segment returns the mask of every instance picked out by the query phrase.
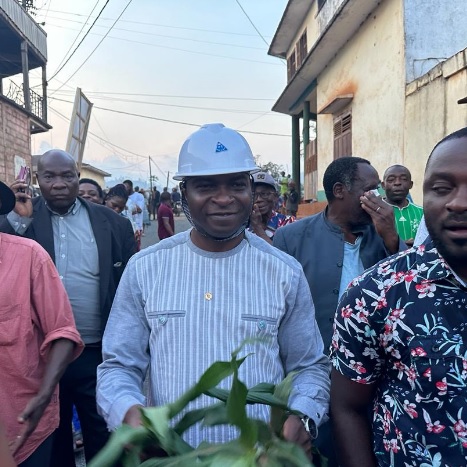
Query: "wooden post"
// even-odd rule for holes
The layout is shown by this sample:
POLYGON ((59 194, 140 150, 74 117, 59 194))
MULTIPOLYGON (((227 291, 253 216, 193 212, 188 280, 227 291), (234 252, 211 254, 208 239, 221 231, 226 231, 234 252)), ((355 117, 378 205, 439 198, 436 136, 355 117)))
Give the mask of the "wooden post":
POLYGON ((30 92, 29 81, 28 58, 28 46, 26 41, 22 41, 21 44, 22 67, 23 79, 23 87, 24 103, 26 111, 31 112, 30 92))
POLYGON ((46 69, 46 65, 42 65, 42 92, 43 96, 42 111, 42 121, 47 122, 48 115, 47 106, 48 108, 47 101, 47 84, 46 69))

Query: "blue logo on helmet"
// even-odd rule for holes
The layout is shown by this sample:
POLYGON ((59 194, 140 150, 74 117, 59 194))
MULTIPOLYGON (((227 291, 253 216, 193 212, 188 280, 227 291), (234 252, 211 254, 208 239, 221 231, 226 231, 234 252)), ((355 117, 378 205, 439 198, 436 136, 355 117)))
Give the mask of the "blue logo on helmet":
POLYGON ((229 150, 222 144, 223 143, 218 142, 216 148, 216 153, 217 153, 229 150))

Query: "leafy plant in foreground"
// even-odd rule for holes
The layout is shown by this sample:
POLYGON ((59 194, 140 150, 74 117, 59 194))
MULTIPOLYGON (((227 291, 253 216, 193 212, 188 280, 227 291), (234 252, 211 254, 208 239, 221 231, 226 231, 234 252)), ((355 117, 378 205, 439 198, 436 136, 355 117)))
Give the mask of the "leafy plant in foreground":
POLYGON ((232 359, 228 361, 217 361, 206 370, 197 383, 173 403, 162 406, 141 409, 142 415, 142 427, 135 428, 125 425, 116 430, 103 450, 92 461, 88 467, 113 467, 118 460, 125 467, 190 467, 194 466, 209 467, 254 467, 258 466, 283 467, 305 467, 311 465, 301 447, 281 439, 281 430, 286 417, 287 405, 293 376, 289 375, 278 385, 263 383, 249 389, 238 379, 238 369, 247 357, 237 358, 243 345, 232 353, 232 359), (223 444, 202 443, 196 448, 191 447, 181 438, 184 432, 198 422, 202 422, 206 426, 225 424, 236 426, 239 430, 238 438, 223 444), (203 394, 216 398, 219 402, 204 408, 187 412, 173 427, 169 422, 184 410, 189 403, 203 394), (270 425, 260 420, 248 418, 246 411, 246 404, 258 403, 271 406, 271 420, 270 425), (140 454, 158 445, 169 457, 153 457, 141 462, 140 454), (221 381, 232 376, 232 384, 230 390, 216 388, 221 381))

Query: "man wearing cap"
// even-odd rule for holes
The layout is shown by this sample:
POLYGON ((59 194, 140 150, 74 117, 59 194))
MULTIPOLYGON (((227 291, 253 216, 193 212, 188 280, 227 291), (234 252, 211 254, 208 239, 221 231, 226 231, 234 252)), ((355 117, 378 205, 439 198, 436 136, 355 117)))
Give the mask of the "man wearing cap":
POLYGON ((265 172, 258 172, 253 174, 254 188, 254 203, 252 213, 250 217, 250 230, 272 245, 272 240, 277 229, 295 221, 295 217, 279 213, 275 211, 278 199, 278 195, 275 181, 269 173, 265 172))
MULTIPOLYGON (((214 361, 229 359, 232 351, 248 338, 265 338, 264 342, 247 343, 244 354, 251 353, 239 369, 239 377, 249 388, 261 382, 278 383, 290 372, 295 372, 289 406, 302 415, 289 415, 284 426, 284 437, 311 452, 311 433, 315 437, 317 428, 328 416, 329 362, 323 353, 323 343, 315 322, 314 309, 306 279, 298 262, 264 242, 246 229, 253 204, 251 173, 258 171, 248 144, 240 134, 220 124, 204 125, 189 137, 182 146, 175 179, 180 181, 184 212, 193 227, 139 253, 130 260, 117 292, 103 340, 103 362, 98 369, 97 405, 112 430, 124 423, 137 427, 141 422, 139 408, 147 403, 141 387, 148 368, 151 376, 150 399, 158 406, 174 401, 190 387, 214 361)), ((185 440, 194 447, 203 442, 226 442, 237 435, 234 428, 223 426, 208 427, 197 425, 185 433, 185 440)), ((269 420, 269 409, 261 405, 248 406, 249 416, 269 420)), ((215 401, 205 396, 190 403, 188 409, 197 409, 211 404, 215 401)), ((228 389, 228 381, 220 385, 228 389)))
MULTIPOLYGON (((7 437, 15 462, 22 467, 49 466, 52 447, 52 434, 59 424, 58 383, 68 364, 80 354, 83 348, 83 343, 76 328, 68 297, 52 261, 46 251, 37 242, 0 232, 0 330, 0 422, 6 426, 7 437)), ((15 206, 15 194, 0 181, 0 215, 8 214, 15 206)))

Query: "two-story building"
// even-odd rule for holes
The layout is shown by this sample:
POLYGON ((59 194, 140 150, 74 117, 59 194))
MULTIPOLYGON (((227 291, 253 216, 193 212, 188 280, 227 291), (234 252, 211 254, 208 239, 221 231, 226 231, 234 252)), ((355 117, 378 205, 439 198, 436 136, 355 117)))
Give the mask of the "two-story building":
POLYGON ((47 122, 46 75, 47 51, 46 33, 27 12, 17 0, 0 0, 0 179, 8 184, 13 182, 19 170, 19 166, 24 165, 31 167, 31 134, 48 131, 51 127, 47 122), (42 84, 39 88, 32 89, 29 83, 29 71, 41 68, 42 84), (14 80, 8 79, 15 76, 14 80))
POLYGON ((304 172, 304 198, 323 200, 322 179, 325 168, 337 157, 353 155, 369 159, 381 175, 388 166, 398 163, 406 165, 412 172, 414 180, 413 196, 416 202, 421 203, 421 184, 425 162, 434 144, 446 134, 467 125, 467 106, 461 103, 467 94, 467 28, 465 0, 289 0, 270 47, 268 54, 287 59, 287 84, 272 110, 291 116, 293 178, 299 183, 300 171, 304 172), (311 140, 310 133, 317 137, 311 140))

